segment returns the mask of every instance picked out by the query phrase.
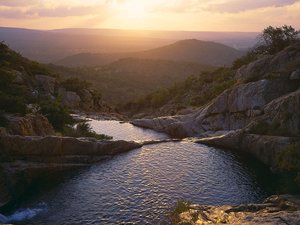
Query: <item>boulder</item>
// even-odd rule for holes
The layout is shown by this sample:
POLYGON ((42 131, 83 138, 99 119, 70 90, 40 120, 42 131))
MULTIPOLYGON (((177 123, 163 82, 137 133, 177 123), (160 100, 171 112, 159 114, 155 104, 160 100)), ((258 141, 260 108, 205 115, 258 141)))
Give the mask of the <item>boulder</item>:
POLYGON ((42 115, 38 114, 27 114, 27 115, 23 117, 11 116, 8 117, 9 122, 8 123, 7 130, 8 130, 10 134, 28 136, 43 136, 56 134, 52 126, 49 122, 47 118, 42 115))
POLYGON ((37 85, 38 92, 42 95, 50 97, 54 95, 56 82, 56 79, 53 77, 48 76, 44 75, 36 75, 35 78, 37 85))
POLYGON ((77 93, 69 91, 66 91, 62 89, 59 92, 62 99, 62 103, 66 106, 72 109, 78 109, 80 107, 81 99, 77 94, 77 93))
POLYGON ((24 78, 24 74, 22 74, 22 73, 18 71, 14 71, 14 75, 15 77, 13 81, 14 84, 23 85, 27 84, 26 83, 25 79, 24 78))

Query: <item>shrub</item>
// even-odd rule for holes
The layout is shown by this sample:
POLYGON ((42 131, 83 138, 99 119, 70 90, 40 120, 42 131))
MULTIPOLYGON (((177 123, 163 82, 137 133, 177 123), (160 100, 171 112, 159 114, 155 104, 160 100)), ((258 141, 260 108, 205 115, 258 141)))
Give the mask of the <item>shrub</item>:
POLYGON ((73 118, 70 115, 69 110, 58 101, 56 100, 44 100, 40 102, 39 101, 40 108, 41 106, 40 112, 47 117, 49 121, 56 130, 61 131, 62 131, 64 127, 68 124, 73 124, 74 122, 73 118))
POLYGON ((11 113, 16 113, 25 114, 26 110, 26 102, 24 98, 22 97, 17 96, 9 95, 0 91, 0 110, 11 113))
POLYGON ((66 126, 63 131, 63 133, 65 136, 78 137, 90 137, 95 138, 99 140, 110 140, 113 138, 110 136, 108 136, 104 134, 98 134, 92 130, 89 124, 85 122, 80 122, 74 127, 66 126))
POLYGON ((295 173, 295 179, 296 183, 300 186, 300 142, 296 142, 288 146, 282 153, 279 159, 279 168, 285 171, 287 171, 295 173))
POLYGON ((181 221, 180 220, 179 215, 184 212, 188 211, 189 209, 190 202, 183 200, 179 200, 181 201, 178 201, 170 214, 170 219, 172 224, 176 224, 181 221))
POLYGON ((291 26, 283 25, 285 26, 279 27, 274 27, 270 26, 264 29, 262 33, 259 37, 259 42, 255 48, 254 47, 254 52, 257 54, 274 54, 282 50, 296 41, 299 40, 299 31, 297 31, 291 26))

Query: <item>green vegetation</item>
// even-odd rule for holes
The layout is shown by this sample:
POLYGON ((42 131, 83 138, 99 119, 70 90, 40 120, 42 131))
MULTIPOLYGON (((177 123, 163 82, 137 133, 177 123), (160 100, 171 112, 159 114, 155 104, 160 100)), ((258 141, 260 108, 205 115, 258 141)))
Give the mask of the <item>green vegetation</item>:
POLYGON ((5 69, 16 70, 21 72, 25 72, 29 75, 43 74, 46 75, 50 76, 54 76, 54 75, 49 68, 45 67, 45 66, 38 63, 30 60, 24 57, 18 53, 14 51, 11 50, 7 45, 2 42, 0 42, 0 68, 5 69))
MULTIPOLYGON (((190 202, 183 200, 179 200, 176 204, 171 213, 170 212, 170 217, 171 223, 175 225, 176 223, 177 225, 179 221, 180 223, 179 215, 184 212, 188 211, 189 209, 190 202)), ((182 224, 181 222, 180 224, 182 224)))
MULTIPOLYGON (((74 124, 74 121, 71 116, 69 109, 62 104, 58 96, 58 93, 54 93, 52 97, 42 95, 37 91, 39 88, 36 84, 35 74, 36 75, 40 74, 54 77, 58 77, 49 67, 29 60, 23 57, 19 54, 11 50, 8 46, 1 42, 0 43, 0 119, 0 126, 6 126, 5 115, 8 113, 25 115, 30 110, 27 105, 34 105, 35 109, 33 113, 40 113, 47 117, 49 121, 56 130, 62 132, 66 126, 74 124)), ((77 92, 90 86, 88 82, 75 78, 64 80, 61 85, 69 91, 73 91, 77 92)), ((95 92, 95 97, 101 98, 101 94, 95 92)))
POLYGON ((92 130, 92 129, 88 123, 84 122, 80 122, 74 127, 72 127, 68 126, 64 127, 63 133, 65 136, 76 137, 90 137, 95 138, 98 140, 111 140, 113 137, 105 135, 106 134, 98 134, 92 130))
POLYGON ((201 106, 207 103, 217 96, 225 90, 231 87, 235 84, 234 77, 234 69, 222 67, 212 72, 203 72, 197 76, 192 76, 188 77, 185 81, 176 83, 171 87, 167 89, 160 89, 147 96, 121 106, 120 105, 119 111, 135 111, 136 114, 140 110, 149 109, 153 109, 161 107, 169 102, 176 102, 178 109, 185 108, 191 106, 201 106))
MULTIPOLYGON (((92 89, 101 91, 103 99, 111 105, 115 105, 134 100, 137 96, 144 96, 154 91, 158 88, 164 89, 170 86, 175 82, 182 81, 192 74, 197 74, 202 71, 208 71, 213 69, 213 67, 196 63, 170 61, 151 59, 141 59, 129 58, 127 59, 123 59, 104 66, 75 68, 68 68, 57 66, 51 66, 59 75, 63 80, 67 80, 75 78, 83 79, 92 84, 92 89)), ((70 90, 76 91, 79 88, 74 88, 76 82, 63 82, 63 86, 70 90)))
MULTIPOLYGON (((299 40, 299 31, 296 31, 292 26, 283 25, 285 26, 275 28, 270 26, 263 30, 262 34, 260 36, 258 44, 245 55, 234 61, 231 67, 224 67, 208 72, 203 72, 196 76, 190 76, 183 81, 179 82, 168 88, 160 88, 150 94, 125 104, 119 106, 117 110, 127 113, 129 116, 140 113, 150 113, 157 112, 159 108, 159 114, 164 115, 176 114, 179 110, 190 107, 197 107, 205 105, 224 91, 232 87, 236 82, 234 77, 238 68, 242 66, 250 63, 265 54, 274 54, 282 50, 288 46, 299 40)), ((284 133, 284 128, 274 130, 273 128, 278 125, 272 125, 266 128, 262 127, 256 127, 257 132, 265 132, 266 130, 273 132, 284 133)))
POLYGON ((40 112, 47 117, 47 118, 56 130, 61 131, 62 131, 67 124, 71 124, 75 123, 71 116, 69 110, 58 101, 57 100, 53 100, 47 99, 48 100, 43 100, 39 102, 40 108, 41 106, 40 112))
POLYGON ((250 132, 254 134, 266 135, 275 136, 288 136, 290 137, 294 136, 298 136, 300 134, 295 133, 291 133, 288 128, 284 127, 282 124, 276 123, 269 123, 271 124, 264 122, 259 122, 252 127, 251 126, 250 132))
POLYGON ((16 113, 24 114, 26 110, 26 103, 30 102, 29 94, 28 90, 27 90, 23 87, 14 83, 15 76, 12 70, 0 68, 0 110, 4 111, 5 112, 16 113))
POLYGON ((289 146, 283 151, 281 156, 279 160, 279 165, 280 169, 285 170, 283 171, 288 171, 293 173, 295 177, 295 181, 300 187, 300 142, 295 142, 297 143, 292 144, 289 146))
POLYGON ((69 78, 60 83, 67 91, 72 91, 78 93, 80 90, 89 88, 91 85, 90 83, 84 80, 80 80, 79 78, 69 78))
POLYGON ((299 31, 297 31, 291 26, 283 25, 285 26, 279 27, 274 27, 270 26, 264 29, 261 35, 260 36, 260 41, 257 45, 254 50, 257 54, 274 54, 282 50, 286 47, 292 44, 296 41, 299 40, 299 31))
POLYGON ((233 64, 233 68, 237 69, 244 65, 248 64, 256 59, 260 56, 270 54, 272 55, 277 53, 295 42, 300 40, 299 33, 300 35, 300 31, 295 30, 292 26, 283 25, 282 27, 274 27, 270 26, 264 29, 260 35, 259 40, 255 47, 249 51, 246 55, 236 60, 233 64))

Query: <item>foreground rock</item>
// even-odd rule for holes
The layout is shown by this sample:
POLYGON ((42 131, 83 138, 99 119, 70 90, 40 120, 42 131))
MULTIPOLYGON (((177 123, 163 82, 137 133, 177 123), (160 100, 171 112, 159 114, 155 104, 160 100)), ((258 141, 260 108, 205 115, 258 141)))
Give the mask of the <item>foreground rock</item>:
POLYGON ((11 202, 17 200, 27 189, 34 180, 44 176, 68 170, 72 170, 76 168, 80 168, 120 153, 126 152, 133 149, 141 147, 141 143, 122 141, 98 141, 94 139, 63 137, 48 136, 46 137, 34 137, 14 136, 8 135, 6 136, 0 136, 0 208, 11 202))
POLYGON ((55 133, 53 126, 51 125, 46 117, 40 114, 28 114, 23 117, 19 116, 12 115, 14 116, 7 116, 8 123, 7 128, 8 132, 13 135, 35 136, 39 136, 54 135, 55 133))
POLYGON ((220 224, 242 225, 261 224, 267 225, 282 224, 300 224, 300 196, 282 195, 284 196, 272 196, 268 198, 261 204, 247 204, 236 206, 220 206, 198 205, 190 205, 186 204, 185 209, 180 214, 172 216, 172 224, 177 225, 197 225, 220 224))

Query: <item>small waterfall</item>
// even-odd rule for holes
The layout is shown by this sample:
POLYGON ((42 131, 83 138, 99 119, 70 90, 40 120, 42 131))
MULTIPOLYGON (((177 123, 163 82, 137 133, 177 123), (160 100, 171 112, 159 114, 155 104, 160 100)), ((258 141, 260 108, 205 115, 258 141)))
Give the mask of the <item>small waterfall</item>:
POLYGON ((1 214, 0 215, 0 223, 8 223, 24 221, 32 219, 34 217, 43 213, 45 213, 48 211, 48 207, 47 204, 43 203, 39 204, 36 207, 32 208, 20 209, 13 214, 9 216, 5 216, 1 214))

